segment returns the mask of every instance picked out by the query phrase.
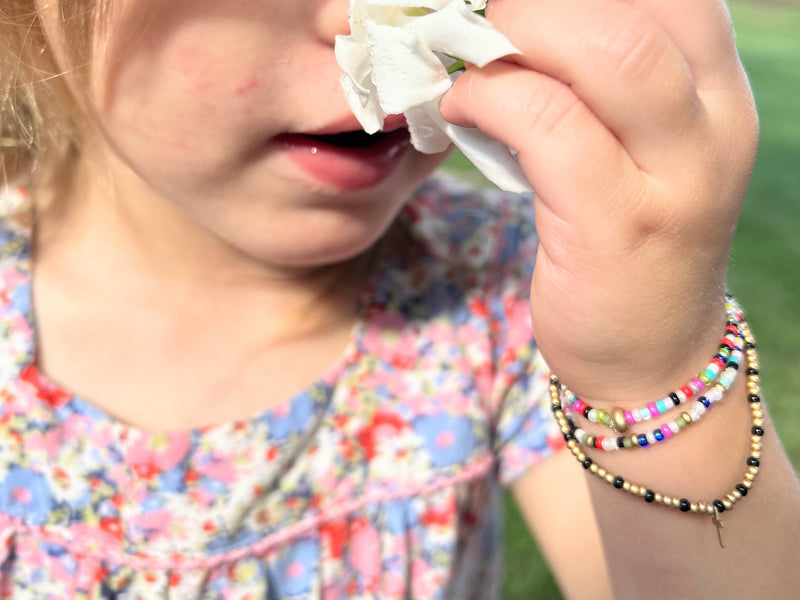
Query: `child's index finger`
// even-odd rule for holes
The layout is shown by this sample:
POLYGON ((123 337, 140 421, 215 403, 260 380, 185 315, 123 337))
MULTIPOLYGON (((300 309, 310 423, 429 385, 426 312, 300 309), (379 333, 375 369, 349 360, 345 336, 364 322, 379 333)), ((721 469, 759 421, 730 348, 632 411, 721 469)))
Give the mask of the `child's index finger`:
MULTIPOLYGON (((697 80, 690 58, 655 17, 634 3, 614 0, 502 0, 489 12, 489 19, 523 52, 506 60, 550 76, 572 87, 576 93, 620 140, 635 159, 645 170, 652 170, 664 160, 665 152, 686 133, 697 129, 698 120, 706 118, 702 100, 698 97, 697 80)), ((686 11, 681 18, 688 20, 711 21, 704 27, 712 32, 698 45, 708 47, 705 52, 717 55, 729 54, 735 62, 735 53, 729 44, 724 13, 707 8, 717 0, 699 0, 705 7, 686 11)), ((714 75, 717 80, 733 77, 728 69, 724 67, 722 76, 714 75)), ((676 21, 677 13, 661 8, 664 14, 676 21)), ((713 68, 713 63, 704 58, 700 69, 713 68)), ((692 52, 704 52, 699 46, 694 46, 692 52)), ((704 29, 702 23, 693 28, 704 29)), ((719 88, 719 80, 713 86, 719 88)))

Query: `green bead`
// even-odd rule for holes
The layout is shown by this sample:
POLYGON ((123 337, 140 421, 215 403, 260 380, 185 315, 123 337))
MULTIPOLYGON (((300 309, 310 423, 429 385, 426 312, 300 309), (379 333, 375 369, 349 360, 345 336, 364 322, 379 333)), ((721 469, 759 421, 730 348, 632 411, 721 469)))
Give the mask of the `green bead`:
POLYGON ((629 437, 625 437, 624 439, 623 437, 623 447, 626 448, 632 448, 633 444, 630 438, 629 437))
POLYGON ((686 420, 681 416, 680 416, 675 419, 676 424, 680 429, 684 428, 687 424, 686 420))

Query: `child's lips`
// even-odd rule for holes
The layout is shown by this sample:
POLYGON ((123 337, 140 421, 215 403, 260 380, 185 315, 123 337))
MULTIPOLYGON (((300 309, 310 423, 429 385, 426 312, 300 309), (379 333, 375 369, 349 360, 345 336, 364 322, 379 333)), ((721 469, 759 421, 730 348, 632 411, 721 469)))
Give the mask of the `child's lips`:
POLYGON ((335 187, 344 191, 357 191, 377 185, 389 177, 397 167, 410 145, 408 131, 404 128, 388 132, 369 135, 361 131, 342 131, 335 133, 294 134, 290 133, 279 135, 276 139, 280 149, 298 166, 306 173, 318 181, 335 187))

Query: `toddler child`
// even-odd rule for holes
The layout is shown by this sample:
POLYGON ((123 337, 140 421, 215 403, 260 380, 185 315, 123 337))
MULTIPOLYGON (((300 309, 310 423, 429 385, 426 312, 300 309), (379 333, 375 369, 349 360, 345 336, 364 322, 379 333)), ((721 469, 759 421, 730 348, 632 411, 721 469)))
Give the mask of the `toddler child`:
MULTIPOLYGON (((734 306, 726 323, 723 273, 756 146, 756 117, 722 0, 499 0, 489 4, 486 18, 522 52, 465 72, 441 101, 441 115, 451 123, 479 129, 514 149, 537 198, 476 190, 429 176, 444 157, 413 151, 404 118, 390 115, 377 135, 366 135, 346 104, 334 51, 335 37, 349 33, 345 0, 170 0, 7 0, 0 9, 0 86, 4 181, 0 235, 0 598, 486 599, 498 596, 499 486, 508 484, 567 596, 579 598, 661 594, 672 597, 756 597, 789 592, 798 582, 797 570, 785 568, 798 535, 799 486, 761 408, 756 372, 724 385, 738 359, 756 364, 747 328, 734 306), (682 391, 720 346, 714 376, 727 400, 700 424, 696 405, 666 424, 663 447, 608 453, 588 450, 569 385, 598 426, 611 414, 618 433, 664 411, 651 400, 674 388, 690 404, 701 386, 682 391), (708 517, 721 527, 722 551, 708 517)), ((398 3, 393 5, 433 12, 442 2, 398 3)))

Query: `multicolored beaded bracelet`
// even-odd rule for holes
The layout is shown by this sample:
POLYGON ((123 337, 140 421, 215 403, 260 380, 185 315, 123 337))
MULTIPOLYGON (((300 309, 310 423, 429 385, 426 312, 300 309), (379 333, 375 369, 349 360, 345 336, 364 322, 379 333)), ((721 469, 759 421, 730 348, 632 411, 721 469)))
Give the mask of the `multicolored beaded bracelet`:
POLYGON ((657 503, 688 513, 710 515, 716 528, 720 547, 725 548, 721 530, 724 526, 720 517, 723 512, 732 510, 737 502, 749 493, 759 472, 764 431, 764 414, 761 405, 761 397, 755 341, 746 322, 741 319, 740 324, 745 341, 745 353, 747 361, 747 398, 751 411, 751 448, 750 455, 746 460, 747 469, 741 481, 727 494, 710 501, 691 501, 686 498, 670 495, 655 491, 647 486, 635 483, 611 472, 596 463, 584 453, 570 431, 570 426, 562 407, 559 391, 560 382, 556 375, 551 374, 550 393, 553 413, 571 452, 583 467, 615 488, 641 498, 647 503, 657 503))
POLYGON ((726 312, 728 316, 725 328, 725 334, 721 341, 717 352, 712 358, 707 368, 677 390, 669 393, 661 400, 648 403, 645 407, 627 410, 617 407, 609 411, 592 407, 571 392, 565 396, 565 404, 592 422, 598 423, 620 433, 626 433, 630 425, 654 418, 683 403, 705 390, 706 387, 711 385, 725 369, 735 348, 735 339, 740 336, 739 323, 742 318, 741 308, 729 294, 726 298, 726 312))
MULTIPOLYGON (((721 373, 717 382, 694 402, 692 406, 675 418, 646 433, 634 433, 628 436, 596 436, 575 425, 573 414, 577 412, 565 401, 563 409, 569 423, 572 427, 572 436, 582 445, 604 451, 611 451, 621 449, 646 448, 665 441, 692 423, 696 423, 713 404, 723 399, 725 393, 735 381, 745 342, 743 335, 739 332, 735 349, 730 358, 727 368, 721 373)), ((562 400, 574 394, 561 383, 558 390, 562 400)))

